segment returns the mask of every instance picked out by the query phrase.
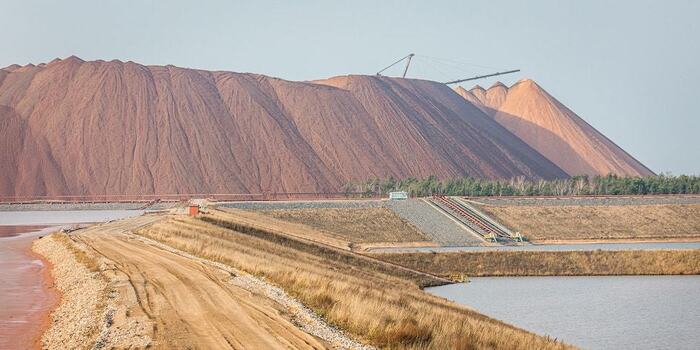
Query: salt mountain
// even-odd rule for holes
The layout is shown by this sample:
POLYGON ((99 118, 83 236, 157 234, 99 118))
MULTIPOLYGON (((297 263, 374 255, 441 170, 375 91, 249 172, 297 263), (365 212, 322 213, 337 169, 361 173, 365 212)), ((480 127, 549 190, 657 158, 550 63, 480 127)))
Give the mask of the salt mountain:
POLYGON ((593 175, 600 174, 605 175, 611 173, 629 176, 647 176, 655 174, 553 97, 532 80, 524 79, 509 88, 499 82, 486 90, 478 85, 468 91, 458 86, 455 91, 513 133, 570 175, 579 175, 584 174, 593 175))
POLYGON ((0 195, 125 194, 302 192, 337 191, 347 182, 376 177, 470 176, 486 178, 509 178, 519 176, 548 179, 566 177, 567 173, 548 159, 519 138, 482 110, 485 105, 470 103, 445 85, 429 81, 370 76, 343 76, 315 82, 293 82, 260 75, 187 69, 170 66, 144 66, 132 62, 100 61, 85 62, 75 56, 46 64, 8 67, 0 70, 0 132, 3 151, 0 157, 0 195))

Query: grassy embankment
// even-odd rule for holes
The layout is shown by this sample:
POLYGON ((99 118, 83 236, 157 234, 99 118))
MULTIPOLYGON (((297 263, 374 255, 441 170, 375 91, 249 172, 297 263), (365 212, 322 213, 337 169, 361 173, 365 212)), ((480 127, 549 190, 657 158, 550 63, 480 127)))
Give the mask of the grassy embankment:
POLYGON ((700 205, 696 204, 675 205, 620 205, 598 206, 503 206, 485 205, 479 206, 482 210, 510 228, 521 233, 532 241, 565 240, 628 239, 638 240, 651 239, 681 239, 700 240, 700 205))
POLYGON ((328 321, 361 340, 383 348, 432 349, 500 349, 525 348, 550 349, 567 348, 564 344, 510 326, 426 293, 419 289, 418 284, 430 283, 430 278, 392 267, 341 249, 319 246, 294 236, 285 235, 269 228, 251 227, 251 217, 243 218, 236 214, 219 211, 213 211, 198 218, 177 217, 140 229, 137 233, 207 259, 223 263, 266 279, 282 288, 321 315, 328 321))
POLYGON ((261 213, 281 220, 308 225, 330 235, 356 243, 395 242, 416 242, 430 240, 422 232, 403 220, 396 214, 388 208, 334 208, 330 209, 307 209, 273 210, 260 211, 261 213))
POLYGON ((612 251, 507 251, 442 253, 374 254, 378 258, 418 270, 452 278, 459 276, 566 276, 589 275, 677 275, 700 274, 700 250, 612 251))

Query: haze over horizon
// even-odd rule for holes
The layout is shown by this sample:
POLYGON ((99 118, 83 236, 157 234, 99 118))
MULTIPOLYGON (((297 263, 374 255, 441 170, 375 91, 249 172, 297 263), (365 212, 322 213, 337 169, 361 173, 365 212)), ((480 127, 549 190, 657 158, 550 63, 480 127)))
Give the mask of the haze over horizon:
POLYGON ((695 65, 700 59, 700 41, 693 40, 700 32, 693 15, 700 12, 700 3, 678 0, 670 4, 624 1, 611 4, 599 1, 571 5, 557 2, 466 4, 459 2, 445 2, 438 6, 414 2, 393 2, 377 4, 367 1, 344 5, 321 2, 249 4, 221 2, 197 5, 176 1, 164 6, 152 1, 142 3, 71 1, 67 3, 45 2, 42 7, 15 1, 5 1, 0 19, 6 38, 0 65, 39 63, 76 55, 86 60, 105 59, 132 60, 141 64, 174 65, 191 68, 259 73, 291 80, 310 80, 348 74, 372 74, 411 51, 419 55, 409 72, 408 77, 440 81, 514 68, 523 69, 519 74, 475 82, 487 88, 498 79, 509 85, 523 77, 532 78, 588 122, 657 173, 700 174, 700 147, 695 135, 700 128, 695 103, 700 97, 700 92, 694 85, 700 77, 700 71, 695 65), (427 56, 440 58, 423 61, 427 56))

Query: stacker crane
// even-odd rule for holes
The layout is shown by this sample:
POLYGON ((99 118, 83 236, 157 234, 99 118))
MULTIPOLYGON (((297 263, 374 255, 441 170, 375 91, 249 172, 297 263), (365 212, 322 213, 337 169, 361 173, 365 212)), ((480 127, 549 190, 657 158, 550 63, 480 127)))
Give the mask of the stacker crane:
MULTIPOLYGON (((521 69, 510 70, 483 75, 460 79, 453 80, 443 83, 448 85, 455 84, 467 81, 476 80, 491 77, 514 73, 519 72, 521 69)), ((405 78, 409 68, 412 59, 415 55, 414 53, 410 53, 376 73, 377 76, 381 76, 381 73, 405 60, 406 64, 401 78, 405 78)))
POLYGON ((406 64, 405 68, 403 72, 402 78, 405 78, 406 75, 410 64, 411 60, 415 55, 414 53, 411 53, 406 56, 405 56, 393 63, 376 73, 377 76, 381 76, 381 73, 399 63, 404 60, 406 60, 406 64))

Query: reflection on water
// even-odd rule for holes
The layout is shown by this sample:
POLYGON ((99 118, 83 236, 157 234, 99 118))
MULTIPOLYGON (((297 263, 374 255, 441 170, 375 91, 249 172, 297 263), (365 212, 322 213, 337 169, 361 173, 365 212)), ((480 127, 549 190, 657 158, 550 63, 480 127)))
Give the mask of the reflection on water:
POLYGON ((27 226, 18 225, 8 226, 0 225, 0 238, 17 236, 22 233, 38 231, 44 228, 49 227, 44 225, 25 225, 27 226))
POLYGON ((426 289, 431 293, 474 308, 487 315, 539 334, 544 334, 587 349, 697 349, 700 342, 700 276, 606 276, 602 277, 510 277, 474 278, 471 283, 457 284, 426 289))

